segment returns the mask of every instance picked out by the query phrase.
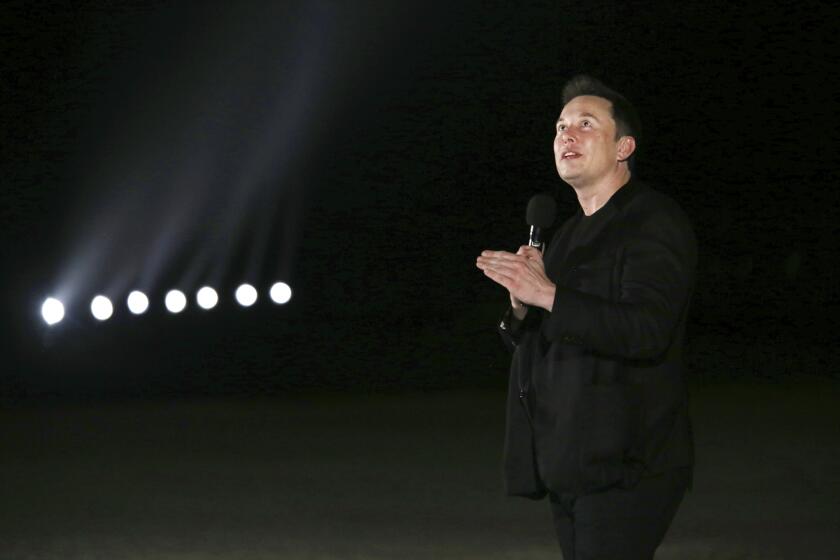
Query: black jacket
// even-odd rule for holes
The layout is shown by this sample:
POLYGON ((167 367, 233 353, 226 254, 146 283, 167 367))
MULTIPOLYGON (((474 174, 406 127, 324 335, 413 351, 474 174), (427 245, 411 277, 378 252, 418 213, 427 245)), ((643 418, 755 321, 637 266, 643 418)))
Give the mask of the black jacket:
POLYGON ((689 303, 693 289, 697 255, 696 240, 688 218, 672 199, 633 179, 617 191, 595 216, 584 218, 581 209, 559 229, 548 246, 545 256, 546 272, 557 287, 552 313, 531 308, 523 322, 514 321, 508 310, 499 327, 504 339, 514 351, 510 374, 505 449, 505 475, 508 494, 540 498, 548 492, 583 494, 616 485, 631 487, 645 474, 693 465, 693 449, 683 357, 683 341, 689 303), (597 217, 596 226, 569 251, 570 240, 579 220, 597 217))

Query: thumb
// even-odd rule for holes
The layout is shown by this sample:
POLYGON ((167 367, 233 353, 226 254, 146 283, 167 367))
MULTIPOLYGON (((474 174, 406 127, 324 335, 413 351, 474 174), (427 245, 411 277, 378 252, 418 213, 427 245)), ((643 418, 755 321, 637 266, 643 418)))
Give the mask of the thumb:
POLYGON ((518 255, 526 256, 527 258, 532 259, 542 260, 542 254, 541 250, 531 246, 522 246, 517 252, 518 255))

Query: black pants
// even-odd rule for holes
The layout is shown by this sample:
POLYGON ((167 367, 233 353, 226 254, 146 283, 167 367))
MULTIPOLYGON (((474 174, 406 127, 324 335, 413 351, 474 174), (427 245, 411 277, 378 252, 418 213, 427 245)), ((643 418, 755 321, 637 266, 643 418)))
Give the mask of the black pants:
POLYGON ((651 560, 656 549, 662 541, 681 502, 690 479, 690 470, 685 468, 671 470, 661 475, 642 478, 636 487, 629 489, 614 488, 601 492, 582 496, 550 495, 554 523, 564 560, 651 560))

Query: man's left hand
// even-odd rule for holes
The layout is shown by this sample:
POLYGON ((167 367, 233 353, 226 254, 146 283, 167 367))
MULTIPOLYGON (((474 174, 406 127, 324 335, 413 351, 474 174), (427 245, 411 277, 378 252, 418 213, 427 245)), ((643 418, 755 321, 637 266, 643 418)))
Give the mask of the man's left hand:
POLYGON ((477 267, 483 271, 485 275, 508 290, 512 297, 526 304, 552 311, 556 285, 547 277, 541 252, 534 247, 522 246, 515 254, 504 251, 496 251, 484 250, 477 259, 477 267))

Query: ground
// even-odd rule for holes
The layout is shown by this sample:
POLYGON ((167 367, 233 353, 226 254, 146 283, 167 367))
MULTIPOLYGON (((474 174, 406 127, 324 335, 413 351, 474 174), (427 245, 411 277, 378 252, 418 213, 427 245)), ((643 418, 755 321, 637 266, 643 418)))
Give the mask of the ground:
MULTIPOLYGON (((494 389, 384 395, 306 394, 266 399, 223 399, 10 405, 0 412, 0 559, 152 558, 177 560, 290 558, 295 559, 545 559, 561 557, 553 536, 547 503, 504 497, 501 476, 504 394, 494 389)), ((835 558, 840 546, 840 439, 840 383, 822 378, 800 378, 783 381, 707 381, 691 387, 698 459, 694 490, 687 495, 657 559, 703 560, 835 558)))

